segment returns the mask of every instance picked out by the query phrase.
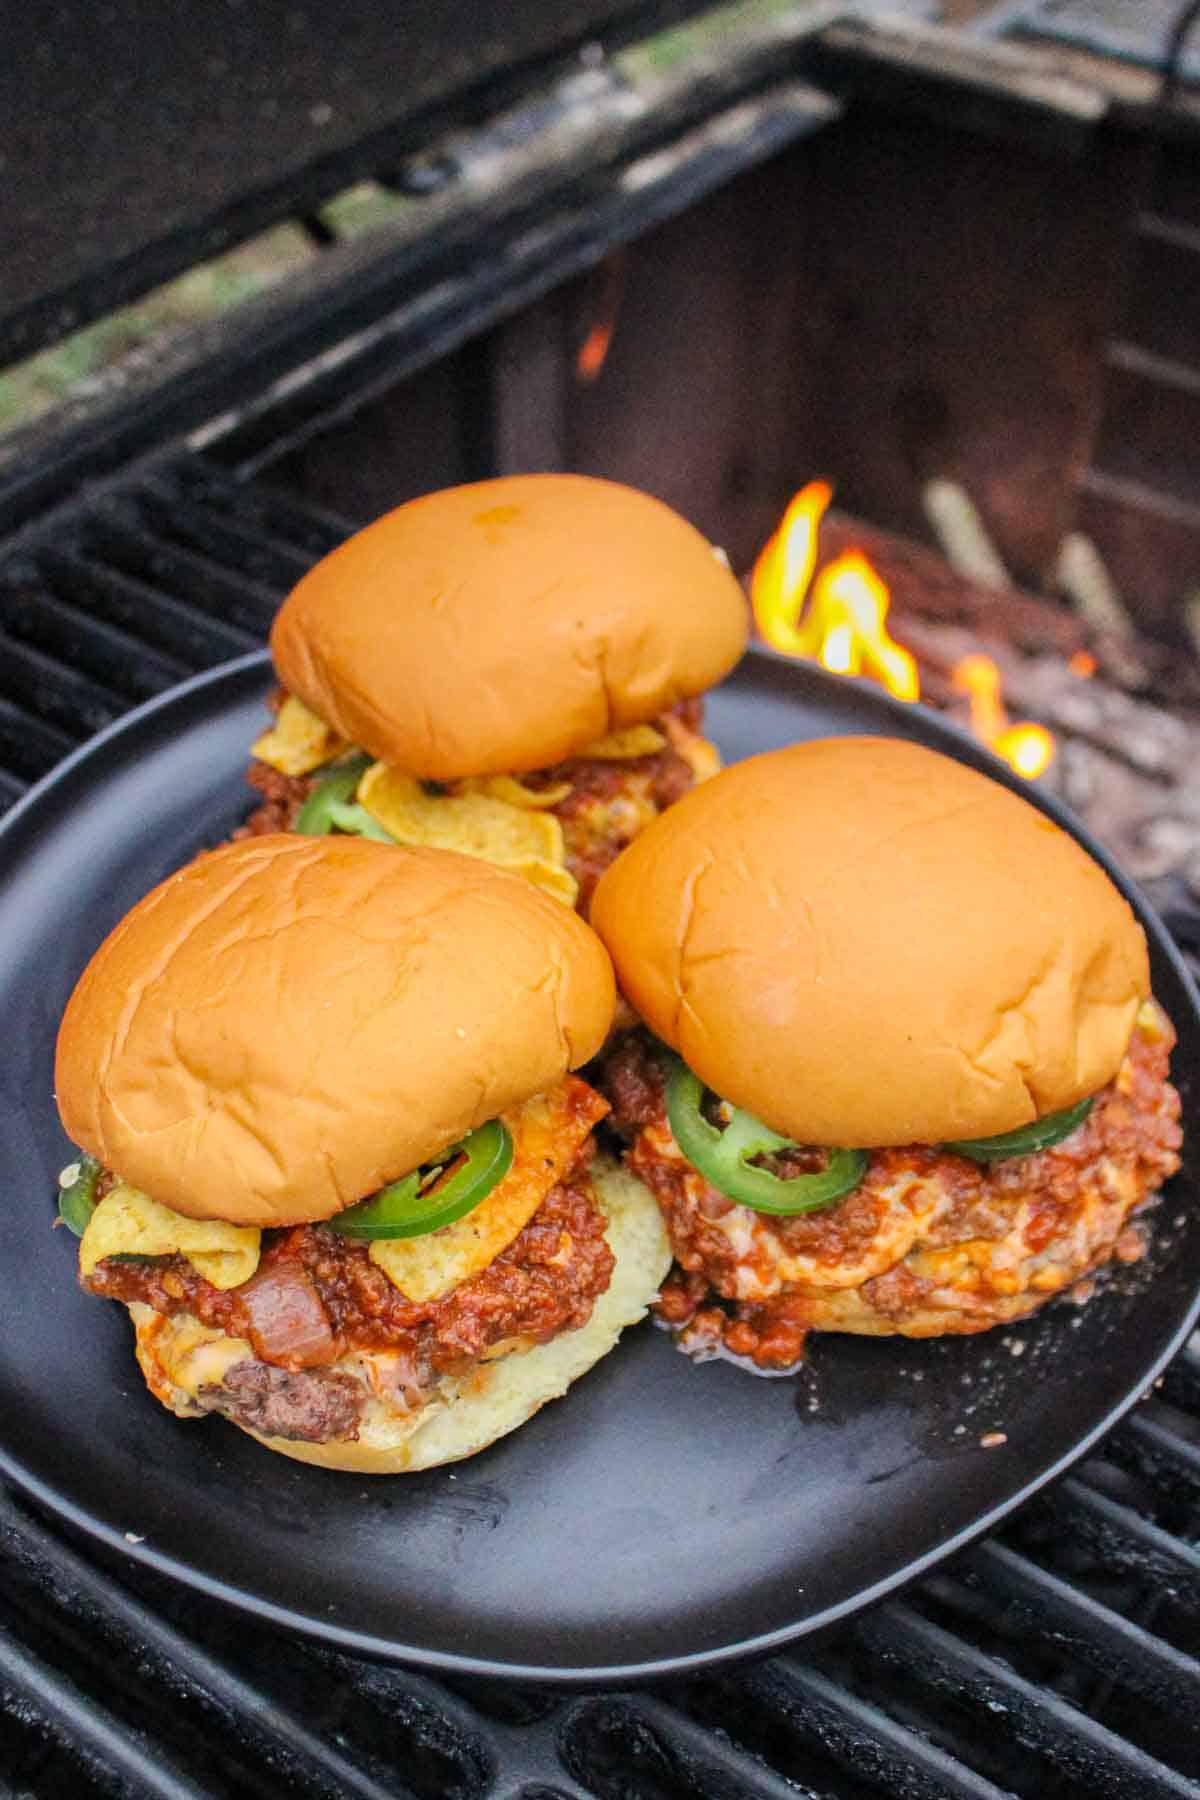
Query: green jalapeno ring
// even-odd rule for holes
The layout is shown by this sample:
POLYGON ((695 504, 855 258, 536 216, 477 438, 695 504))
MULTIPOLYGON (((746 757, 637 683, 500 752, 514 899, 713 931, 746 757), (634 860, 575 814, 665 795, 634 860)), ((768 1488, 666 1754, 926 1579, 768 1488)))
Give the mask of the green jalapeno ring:
POLYGON ((335 822, 332 817, 333 809, 352 800, 362 776, 371 765, 371 758, 365 753, 357 752, 352 756, 328 766, 327 772, 305 800, 297 815, 293 829, 302 835, 325 835, 331 832, 335 822))
POLYGON ((729 1198, 760 1212, 786 1216, 823 1210, 855 1189, 862 1182, 869 1156, 862 1150, 830 1149, 824 1170, 785 1179, 751 1165, 754 1157, 798 1146, 741 1109, 735 1109, 724 1131, 709 1123, 702 1111, 704 1084, 679 1058, 672 1058, 666 1081, 666 1099, 669 1124, 680 1150, 699 1172, 729 1198))
POLYGON ((58 1216, 76 1237, 82 1237, 95 1209, 97 1183, 102 1170, 101 1163, 87 1154, 81 1154, 77 1161, 69 1165, 59 1175, 58 1216))
POLYGON ((944 1148, 975 1161, 987 1163, 1032 1154, 1055 1145, 1073 1133, 1089 1115, 1095 1103, 1094 1096, 1083 1099, 1072 1107, 1043 1117, 1024 1127, 989 1138, 945 1142, 944 1148))
POLYGON ((397 1180, 328 1221, 332 1228, 350 1238, 365 1240, 408 1238, 427 1234, 468 1214, 487 1197, 512 1166, 514 1150, 511 1134, 500 1119, 493 1119, 444 1152, 436 1161, 397 1180))

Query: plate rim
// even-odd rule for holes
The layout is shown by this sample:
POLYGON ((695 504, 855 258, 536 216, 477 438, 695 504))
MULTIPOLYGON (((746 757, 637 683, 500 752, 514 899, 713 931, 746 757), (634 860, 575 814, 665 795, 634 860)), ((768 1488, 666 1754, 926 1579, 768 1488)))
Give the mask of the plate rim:
MULTIPOLYGON (((0 1475, 25 1496, 89 1538, 232 1609, 364 1657, 441 1673, 578 1689, 638 1685, 760 1657, 819 1634, 903 1588, 989 1531, 1074 1466, 1138 1404, 1200 1324, 1200 1285, 1182 1320, 1136 1385, 1052 1463, 952 1535, 874 1583, 802 1620, 723 1645, 674 1656, 580 1667, 507 1661, 409 1644, 288 1607, 200 1570, 179 1556, 130 1539, 51 1484, 26 1469, 20 1459, 0 1441, 0 1475)), ((1132 905, 1144 929, 1180 981, 1200 1027, 1200 992, 1179 950, 1141 890, 1060 800, 1027 784, 966 730, 920 703, 900 703, 867 679, 835 676, 754 643, 737 668, 756 662, 777 666, 834 693, 852 688, 868 696, 889 717, 920 720, 921 735, 976 765, 1028 799, 1067 830, 1098 861, 1132 905)), ((137 736, 152 722, 240 679, 271 669, 268 650, 253 651, 204 670, 125 713, 76 748, 31 787, 0 820, 0 874, 9 843, 48 800, 124 736, 137 736)))

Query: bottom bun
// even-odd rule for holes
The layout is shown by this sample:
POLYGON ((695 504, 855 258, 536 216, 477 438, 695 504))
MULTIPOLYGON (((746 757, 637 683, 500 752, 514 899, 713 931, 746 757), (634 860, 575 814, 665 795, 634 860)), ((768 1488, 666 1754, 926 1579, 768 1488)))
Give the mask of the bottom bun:
MULTIPOLYGON (((459 1376, 445 1376, 426 1405, 414 1412, 373 1398, 367 1405, 357 1438, 314 1442, 261 1434, 246 1426, 238 1427, 269 1449, 307 1464, 362 1474, 394 1474, 431 1468, 470 1457, 523 1424, 546 1402, 556 1398, 614 1347, 623 1329, 644 1317, 671 1265, 671 1251, 659 1209, 646 1186, 607 1159, 597 1159, 591 1171, 596 1196, 607 1219, 605 1235, 616 1259, 611 1284, 597 1299, 587 1325, 529 1349, 515 1347, 459 1376)), ((181 1416, 195 1417, 208 1409, 196 1404, 199 1374, 210 1384, 239 1360, 254 1354, 247 1343, 205 1329, 187 1314, 169 1320, 140 1305, 130 1307, 138 1335, 138 1358, 152 1393, 181 1416)), ((369 1358, 352 1356, 343 1360, 360 1365, 369 1358)))

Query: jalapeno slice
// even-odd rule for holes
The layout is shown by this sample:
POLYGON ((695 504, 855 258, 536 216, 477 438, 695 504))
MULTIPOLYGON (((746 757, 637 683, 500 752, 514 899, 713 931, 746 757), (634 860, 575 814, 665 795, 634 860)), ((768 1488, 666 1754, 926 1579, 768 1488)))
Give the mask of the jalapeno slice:
POLYGON ((59 1194, 58 1207, 59 1217, 75 1236, 82 1237, 95 1209, 97 1182, 102 1171, 100 1162, 86 1154, 81 1154, 77 1161, 63 1169, 58 1178, 59 1194))
POLYGON ((393 845, 398 841, 360 804, 345 804, 338 803, 330 807, 330 822, 338 831, 393 845))
POLYGON ((945 1144, 944 1148, 973 1160, 986 1163, 1036 1153, 1063 1141, 1088 1117, 1095 1103, 1094 1097, 1088 1097, 1070 1108, 1043 1117, 1022 1128, 989 1138, 952 1141, 945 1144))
POLYGON ((295 820, 294 831, 306 835, 327 835, 334 827, 333 809, 352 800, 362 776, 371 764, 371 758, 363 752, 333 765, 304 801, 295 820))
POLYGON ((512 1166, 513 1138, 501 1120, 495 1119, 480 1127, 429 1164, 392 1183, 328 1221, 341 1235, 364 1240, 414 1237, 430 1233, 470 1212, 490 1193, 512 1166))
POLYGON ((673 1058, 667 1075, 666 1098, 669 1123, 678 1146, 693 1166, 726 1196, 757 1211, 779 1215, 794 1215, 825 1209, 860 1185, 869 1159, 862 1150, 830 1149, 824 1170, 785 1179, 752 1165, 753 1157, 798 1147, 741 1109, 734 1109, 729 1124, 721 1130, 702 1115, 703 1083, 680 1059, 673 1058))

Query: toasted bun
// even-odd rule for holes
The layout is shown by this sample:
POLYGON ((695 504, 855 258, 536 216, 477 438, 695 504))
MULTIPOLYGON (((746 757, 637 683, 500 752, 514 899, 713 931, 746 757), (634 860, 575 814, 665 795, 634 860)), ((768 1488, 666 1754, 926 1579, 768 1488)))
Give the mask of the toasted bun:
MULTIPOLYGON (((415 1415, 374 1400, 358 1440, 316 1444, 249 1433, 268 1448, 312 1465, 364 1474, 391 1474, 440 1466, 474 1454, 521 1425, 546 1402, 556 1398, 614 1347, 622 1330, 644 1316, 670 1266, 671 1252, 660 1212, 650 1192, 626 1172, 601 1159, 591 1169, 596 1193, 608 1220, 605 1234, 617 1260, 608 1290, 596 1300, 589 1323, 540 1346, 481 1364, 464 1378, 444 1377, 437 1397, 415 1415)), ((194 1415, 195 1382, 209 1371, 214 1347, 223 1367, 252 1352, 248 1344, 225 1340, 185 1319, 155 1320, 151 1365, 141 1343, 148 1308, 130 1308, 139 1324, 139 1355, 157 1397, 180 1414, 194 1415)))
POLYGON ((90 962, 68 1004, 57 1043, 56 1087, 63 1124, 74 1142, 156 1200, 187 1216, 266 1226, 323 1220, 423 1162, 482 1122, 554 1085, 597 1051, 615 1004, 611 967, 601 945, 575 914, 519 877, 451 852, 381 846, 353 838, 280 835, 238 841, 203 857, 157 887, 118 925, 90 962))
POLYGON ((657 499, 615 483, 576 475, 521 475, 452 488, 407 503, 364 529, 319 563, 284 601, 271 633, 271 649, 283 684, 346 738, 413 776, 441 780, 548 767, 615 728, 645 721, 724 677, 744 649, 749 620, 741 587, 699 532, 657 499))
POLYGON ((717 1092, 799 1142, 866 1147, 995 1135, 1070 1105, 1112 1080, 1127 1049, 1139 1003, 1150 991, 1146 941, 1129 907, 1100 868, 1070 837, 1023 799, 948 757, 892 739, 843 738, 806 743, 744 761, 689 793, 639 837, 599 882, 590 917, 614 956, 620 987, 643 1018, 717 1092))

